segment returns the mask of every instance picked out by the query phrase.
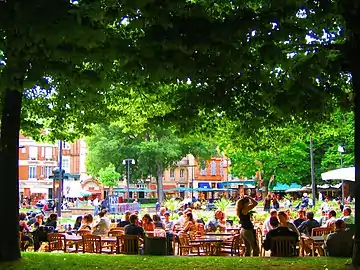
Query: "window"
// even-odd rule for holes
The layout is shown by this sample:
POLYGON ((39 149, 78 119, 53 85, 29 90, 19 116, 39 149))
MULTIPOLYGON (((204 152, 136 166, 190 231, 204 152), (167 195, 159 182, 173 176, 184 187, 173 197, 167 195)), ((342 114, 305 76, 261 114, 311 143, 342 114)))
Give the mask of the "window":
POLYGON ((25 154, 26 152, 26 147, 24 145, 21 149, 21 153, 25 154))
POLYGON ((63 156, 62 159, 62 169, 65 170, 65 173, 70 173, 70 156, 63 156))
POLYGON ((44 178, 48 179, 50 176, 51 174, 52 176, 52 167, 50 166, 45 166, 44 178))
POLYGON ((211 175, 214 176, 216 175, 216 171, 217 167, 216 161, 212 161, 211 164, 211 175))
POLYGON ((29 166, 29 173, 28 178, 31 179, 36 179, 36 166, 29 166))
POLYGON ((201 175, 206 175, 206 161, 202 161, 201 164, 200 171, 201 169, 200 174, 201 175))
POLYGON ((184 179, 184 169, 180 169, 180 178, 183 179, 184 179))
POLYGON ((63 149, 68 150, 70 150, 71 149, 71 145, 69 143, 65 142, 63 142, 63 149))
POLYGON ((41 147, 41 157, 44 157, 45 155, 45 147, 41 147))
POLYGON ((170 180, 174 180, 174 169, 170 169, 170 180))
POLYGON ((29 149, 29 159, 32 160, 37 160, 38 152, 38 147, 35 146, 31 146, 29 149))
POLYGON ((220 175, 223 176, 224 176, 224 163, 222 160, 220 163, 220 175))
POLYGON ((46 147, 45 150, 45 159, 48 160, 52 160, 53 152, 53 148, 51 147, 46 147))

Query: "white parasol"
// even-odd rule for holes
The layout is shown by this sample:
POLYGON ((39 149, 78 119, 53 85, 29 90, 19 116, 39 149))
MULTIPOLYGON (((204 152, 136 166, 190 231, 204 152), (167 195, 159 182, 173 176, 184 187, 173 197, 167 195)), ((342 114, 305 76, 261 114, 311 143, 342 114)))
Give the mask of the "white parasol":
POLYGON ((342 180, 355 181, 355 167, 351 167, 347 168, 343 168, 330 171, 326 172, 321 174, 322 179, 325 180, 342 180))

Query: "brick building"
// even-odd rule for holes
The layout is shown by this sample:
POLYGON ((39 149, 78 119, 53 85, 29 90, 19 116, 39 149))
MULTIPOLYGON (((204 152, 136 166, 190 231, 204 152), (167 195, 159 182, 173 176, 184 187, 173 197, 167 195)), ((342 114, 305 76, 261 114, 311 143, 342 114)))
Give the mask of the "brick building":
MULTIPOLYGON (((222 183, 220 183, 228 180, 228 169, 230 162, 228 158, 224 156, 217 157, 213 157, 208 160, 201 163, 196 160, 193 155, 189 154, 180 161, 176 163, 176 165, 164 171, 163 178, 163 190, 173 190, 166 192, 169 195, 178 195, 182 197, 190 197, 192 193, 196 197, 207 198, 215 196, 215 192, 199 192, 195 190, 199 188, 204 189, 223 188, 222 183), (190 189, 190 191, 178 192, 177 193, 176 188, 190 189), (191 192, 192 187, 195 191, 191 192)), ((149 189, 156 190, 156 182, 154 178, 149 185, 149 189)), ((156 195, 153 191, 152 195, 156 195)))
MULTIPOLYGON (((59 152, 57 143, 54 144, 42 142, 38 142, 28 137, 26 137, 20 134, 19 145, 19 175, 20 197, 26 196, 32 198, 33 202, 43 198, 51 198, 53 194, 53 181, 49 177, 54 169, 58 166, 58 160, 59 152)), ((66 173, 79 176, 84 170, 84 158, 82 152, 82 140, 78 140, 72 143, 63 142, 63 151, 62 166, 66 173)))

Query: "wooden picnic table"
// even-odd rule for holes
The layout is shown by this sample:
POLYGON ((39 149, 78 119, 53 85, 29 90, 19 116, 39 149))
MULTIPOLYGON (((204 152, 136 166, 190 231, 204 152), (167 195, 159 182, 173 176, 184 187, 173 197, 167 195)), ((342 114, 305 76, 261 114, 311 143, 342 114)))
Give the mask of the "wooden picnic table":
POLYGON ((324 243, 325 241, 323 236, 311 236, 301 235, 300 238, 301 254, 304 258, 305 254, 305 249, 304 251, 305 240, 307 239, 311 239, 312 241, 321 243, 322 242, 324 243))
POLYGON ((211 236, 233 236, 234 234, 235 233, 225 232, 219 232, 221 233, 213 232, 206 232, 206 235, 211 236))
POLYGON ((190 240, 190 243, 201 243, 204 247, 206 255, 215 256, 219 255, 219 254, 221 250, 221 245, 224 241, 229 239, 229 236, 225 235, 216 235, 218 236, 212 235, 206 235, 204 236, 199 237, 190 240))
MULTIPOLYGON (((79 242, 80 244, 82 240, 82 236, 72 235, 70 235, 66 233, 64 233, 66 242, 72 242, 75 244, 76 252, 78 252, 79 248, 79 242)), ((115 237, 101 236, 101 241, 106 243, 115 244, 116 244, 117 240, 117 238, 115 237)))

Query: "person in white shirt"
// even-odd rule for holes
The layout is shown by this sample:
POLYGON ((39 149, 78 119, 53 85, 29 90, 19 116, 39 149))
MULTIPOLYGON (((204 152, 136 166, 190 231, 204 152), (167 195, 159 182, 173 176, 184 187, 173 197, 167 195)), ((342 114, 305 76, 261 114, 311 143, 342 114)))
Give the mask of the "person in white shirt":
POLYGON ((355 220, 354 216, 351 216, 351 212, 352 212, 350 207, 345 207, 347 208, 344 208, 342 217, 341 218, 345 223, 346 224, 355 224, 355 220))
POLYGON ((325 225, 324 227, 333 229, 335 227, 335 223, 337 219, 336 218, 336 212, 333 210, 332 210, 328 212, 328 220, 327 220, 325 225))
POLYGON ((263 235, 266 235, 269 231, 273 229, 271 225, 270 226, 270 221, 271 217, 277 217, 277 211, 276 209, 272 209, 270 212, 270 216, 264 221, 263 228, 263 235))
POLYGON ((328 199, 325 199, 321 205, 321 210, 325 212, 328 212, 330 209, 330 207, 328 203, 328 199))

